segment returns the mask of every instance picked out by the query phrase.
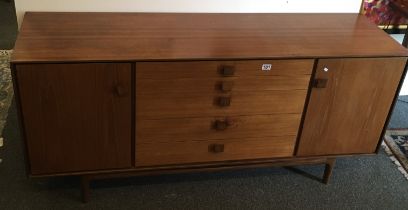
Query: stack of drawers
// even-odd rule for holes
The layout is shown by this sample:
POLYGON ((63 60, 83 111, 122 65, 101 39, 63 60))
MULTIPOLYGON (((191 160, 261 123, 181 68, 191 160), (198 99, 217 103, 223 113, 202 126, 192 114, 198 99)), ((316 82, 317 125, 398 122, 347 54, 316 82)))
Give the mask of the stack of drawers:
POLYGON ((304 59, 300 60, 259 60, 237 61, 203 61, 169 62, 137 62, 136 67, 136 141, 135 146, 136 166, 145 166, 247 159, 281 157, 293 156, 296 138, 302 114, 313 65, 313 59, 304 59))

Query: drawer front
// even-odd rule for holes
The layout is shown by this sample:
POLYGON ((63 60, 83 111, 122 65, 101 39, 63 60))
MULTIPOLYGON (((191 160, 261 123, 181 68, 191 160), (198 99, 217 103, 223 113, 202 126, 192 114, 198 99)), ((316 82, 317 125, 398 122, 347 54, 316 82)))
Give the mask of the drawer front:
POLYGON ((279 114, 288 113, 298 113, 302 112, 314 60, 259 60, 257 61, 205 61, 183 62, 141 62, 136 64, 136 114, 138 119, 151 119, 197 117, 203 117, 225 115, 279 114))
POLYGON ((250 138, 243 140, 230 139, 228 140, 201 141, 178 142, 147 144, 139 144, 136 148, 136 167, 173 164, 194 163, 218 161, 254 159, 264 158, 288 157, 293 155, 296 138, 296 136, 284 136, 280 137, 250 138))
POLYGON ((314 60, 312 59, 301 59, 299 60, 257 60, 235 61, 197 61, 175 62, 138 62, 136 65, 136 77, 139 79, 159 79, 192 78, 207 78, 224 76, 222 71, 225 66, 234 67, 234 73, 232 76, 237 77, 246 76, 267 76, 286 75, 290 76, 295 75, 310 75, 312 71, 314 60), (271 70, 262 70, 263 64, 271 64, 271 70))
POLYGON ((277 115, 262 115, 244 116, 222 117, 185 118, 176 118, 152 120, 140 120, 136 121, 136 144, 167 142, 189 141, 198 140, 225 139, 242 139, 254 137, 289 136, 296 136, 299 126, 301 115, 299 114, 279 114, 277 115))
POLYGON ((307 90, 291 90, 287 91, 273 91, 251 92, 238 92, 223 94, 199 94, 195 93, 173 94, 145 94, 137 96, 136 105, 136 109, 137 119, 161 119, 165 118, 198 117, 214 116, 237 115, 274 114, 291 113, 302 113, 307 90), (225 104, 223 100, 229 100, 229 104, 225 104))
POLYGON ((232 92, 253 91, 289 90, 304 90, 308 88, 310 77, 310 75, 296 75, 288 76, 282 75, 284 76, 257 76, 245 78, 246 77, 228 77, 224 78, 220 77, 208 78, 188 78, 166 79, 138 79, 136 86, 138 90, 137 95, 154 94, 174 94, 195 93, 199 94, 218 93, 232 92))

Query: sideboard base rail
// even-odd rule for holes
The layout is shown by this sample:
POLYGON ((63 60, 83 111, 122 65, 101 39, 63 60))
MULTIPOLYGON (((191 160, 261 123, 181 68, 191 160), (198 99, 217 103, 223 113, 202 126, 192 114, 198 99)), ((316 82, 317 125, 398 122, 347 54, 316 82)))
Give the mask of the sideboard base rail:
POLYGON ((327 158, 298 158, 290 160, 286 159, 280 160, 275 160, 268 162, 246 165, 244 164, 236 165, 218 166, 198 168, 196 167, 188 168, 160 169, 156 170, 136 171, 120 172, 97 174, 87 174, 81 176, 81 189, 82 201, 85 203, 89 201, 91 192, 90 183, 95 180, 107 179, 114 178, 120 178, 136 176, 146 176, 153 175, 174 174, 178 173, 201 172, 205 172, 227 170, 232 170, 248 168, 273 167, 293 166, 304 165, 312 165, 325 164, 325 168, 322 180, 322 183, 328 184, 331 175, 334 167, 336 158, 332 157, 327 158))

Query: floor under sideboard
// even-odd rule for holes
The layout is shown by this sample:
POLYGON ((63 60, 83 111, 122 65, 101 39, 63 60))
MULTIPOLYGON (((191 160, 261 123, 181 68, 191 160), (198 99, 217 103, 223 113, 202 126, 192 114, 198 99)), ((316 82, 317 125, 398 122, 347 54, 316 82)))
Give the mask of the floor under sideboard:
POLYGON ((403 206, 407 206, 408 183, 382 150, 378 156, 367 156, 352 158, 341 158, 337 161, 332 178, 328 186, 315 179, 323 173, 323 166, 302 166, 295 169, 281 168, 255 169, 226 172, 141 177, 99 181, 93 183, 91 202, 84 204, 80 202, 79 181, 76 177, 43 179, 28 179, 25 174, 25 170, 21 137, 19 133, 15 107, 13 102, 8 118, 3 135, 6 141, 2 153, 3 161, 0 165, 0 205, 2 209, 153 209, 350 209, 399 209, 403 206))

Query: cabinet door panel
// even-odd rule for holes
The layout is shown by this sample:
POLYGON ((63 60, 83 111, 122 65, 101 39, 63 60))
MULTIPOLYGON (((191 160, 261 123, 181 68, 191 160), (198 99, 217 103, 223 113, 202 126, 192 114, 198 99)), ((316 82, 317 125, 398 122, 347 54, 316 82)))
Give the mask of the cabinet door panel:
POLYGON ((325 59, 319 60, 315 75, 315 79, 327 79, 326 87, 318 88, 314 87, 311 92, 310 98, 297 153, 298 156, 368 153, 375 152, 379 139, 401 77, 406 62, 406 58, 356 58, 352 59, 325 59), (328 71, 323 70, 327 67, 328 71))
POLYGON ((36 174, 48 174, 118 168, 126 168, 131 166, 131 64, 119 63, 102 64, 94 63, 92 64, 31 64, 17 65, 16 70, 17 82, 20 95, 20 99, 31 173, 36 174))

